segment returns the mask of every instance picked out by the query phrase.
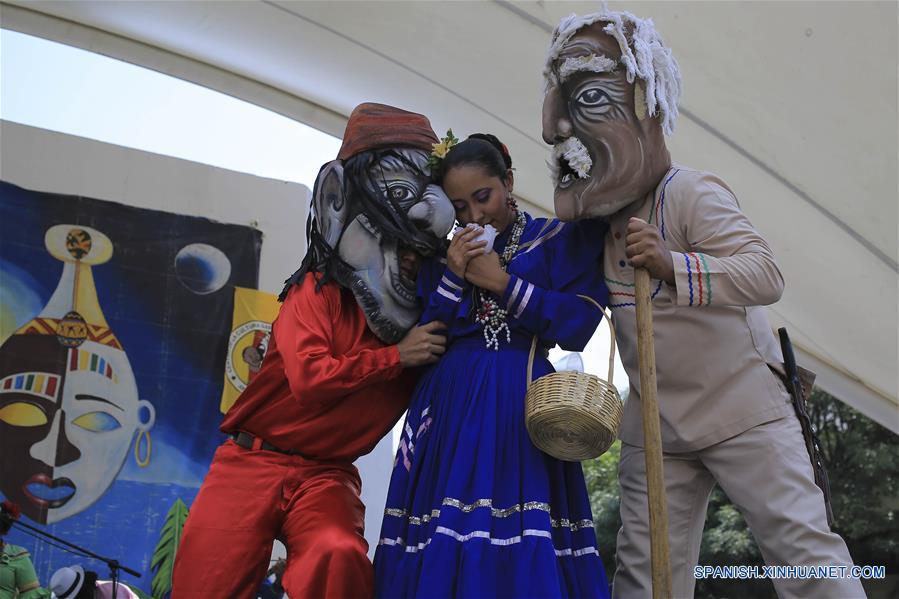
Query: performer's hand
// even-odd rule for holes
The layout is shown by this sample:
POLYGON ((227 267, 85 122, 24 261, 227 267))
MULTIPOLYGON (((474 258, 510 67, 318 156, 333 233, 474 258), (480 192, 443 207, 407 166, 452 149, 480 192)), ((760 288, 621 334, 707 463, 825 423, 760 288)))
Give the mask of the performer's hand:
POLYGON ((449 247, 447 251, 447 264, 450 270, 458 277, 464 278, 468 263, 474 257, 483 253, 483 249, 487 242, 485 241, 473 241, 479 233, 477 229, 469 226, 455 235, 452 239, 449 247))
POLYGON ((486 254, 481 254, 470 259, 465 276, 466 280, 476 286, 490 291, 497 295, 502 295, 507 287, 510 277, 501 267, 499 256, 494 250, 486 254))
POLYGON ((645 268, 653 278, 663 280, 671 285, 675 285, 674 269, 671 254, 657 227, 638 218, 633 217, 629 219, 626 231, 626 254, 631 265, 636 268, 645 268))
POLYGON ((405 368, 419 366, 434 363, 446 351, 446 335, 441 332, 447 327, 443 322, 433 321, 426 324, 413 327, 398 344, 401 365, 405 368))

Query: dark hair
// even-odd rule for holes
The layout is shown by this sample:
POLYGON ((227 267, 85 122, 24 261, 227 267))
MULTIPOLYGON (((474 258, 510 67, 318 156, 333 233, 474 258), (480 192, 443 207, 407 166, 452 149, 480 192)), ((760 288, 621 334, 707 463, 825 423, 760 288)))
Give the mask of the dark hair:
POLYGON ((84 581, 82 586, 77 595, 72 599, 93 599, 95 593, 98 576, 96 572, 86 570, 84 573, 84 581))
POLYGON ((453 146, 446 156, 441 162, 436 175, 436 181, 441 184, 447 172, 460 166, 478 166, 484 169, 489 175, 497 177, 505 182, 508 170, 512 168, 512 160, 507 148, 497 137, 491 134, 476 133, 471 135, 465 140, 453 146))
POLYGON ((20 510, 18 506, 10 501, 6 500, 0 504, 0 536, 6 535, 12 527, 14 521, 18 519, 20 514, 20 510))

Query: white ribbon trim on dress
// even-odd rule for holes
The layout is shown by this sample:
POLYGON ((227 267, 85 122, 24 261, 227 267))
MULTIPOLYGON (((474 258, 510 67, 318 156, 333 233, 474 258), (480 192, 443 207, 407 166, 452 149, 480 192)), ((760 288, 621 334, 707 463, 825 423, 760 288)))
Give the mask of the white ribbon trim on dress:
MULTIPOLYGON (((506 546, 520 543, 523 537, 529 536, 546 538, 551 540, 551 532, 537 529, 525 529, 521 535, 503 539, 491 537, 489 531, 473 531, 464 535, 446 527, 438 526, 435 530, 435 534, 442 534, 450 537, 459 542, 466 542, 475 538, 490 540, 491 545, 506 546)), ((380 539, 379 545, 396 546, 405 547, 405 553, 416 553, 427 547, 434 537, 432 537, 416 545, 406 545, 405 540, 399 537, 395 539, 385 538, 380 539)), ((557 557, 571 556, 578 557, 585 555, 599 555, 596 546, 590 546, 575 550, 570 548, 553 550, 557 557)))
MULTIPOLYGON (((519 246, 519 253, 521 254, 528 253, 554 237, 564 229, 566 223, 561 221, 556 224, 554 228, 544 235, 543 234, 543 229, 540 234, 534 239, 519 246)), ((553 221, 547 221, 547 225, 551 224, 553 221)), ((544 228, 545 231, 546 226, 544 228)))
MULTIPOLYGON (((514 505, 504 509, 492 508, 492 499, 487 498, 477 500, 471 504, 466 504, 457 499, 448 497, 442 500, 442 505, 456 508, 464 513, 468 513, 478 508, 491 508, 491 517, 504 518, 516 513, 532 510, 539 510, 549 514, 551 510, 549 503, 532 501, 514 505)), ((407 518, 409 525, 420 525, 440 516, 440 509, 434 509, 430 513, 420 516, 409 516, 407 510, 395 508, 388 508, 383 511, 387 517, 407 518)), ((555 528, 568 528, 573 532, 585 528, 592 528, 594 524, 589 518, 573 522, 566 518, 558 519, 551 519, 551 525, 555 528)))

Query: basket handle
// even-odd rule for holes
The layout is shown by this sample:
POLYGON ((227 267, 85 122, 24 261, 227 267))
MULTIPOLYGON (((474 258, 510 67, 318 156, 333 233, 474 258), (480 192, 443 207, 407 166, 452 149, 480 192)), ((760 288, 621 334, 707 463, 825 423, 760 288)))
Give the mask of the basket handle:
MULTIPOLYGON (((592 298, 578 293, 578 297, 596 306, 604 314, 604 319, 608 324, 610 331, 611 346, 609 354, 608 377, 607 381, 611 384, 613 382, 614 366, 614 362, 616 347, 616 336, 614 327, 612 323, 611 314, 592 298)), ((532 342, 528 360, 526 384, 526 388, 529 389, 532 381, 533 362, 535 354, 537 342, 537 336, 534 336, 532 342)))
POLYGON ((614 363, 616 348, 616 335, 610 312, 589 296, 578 294, 578 297, 593 304, 603 313, 604 319, 608 324, 610 331, 610 346, 608 372, 608 377, 607 379, 610 384, 613 382, 614 367, 614 363))

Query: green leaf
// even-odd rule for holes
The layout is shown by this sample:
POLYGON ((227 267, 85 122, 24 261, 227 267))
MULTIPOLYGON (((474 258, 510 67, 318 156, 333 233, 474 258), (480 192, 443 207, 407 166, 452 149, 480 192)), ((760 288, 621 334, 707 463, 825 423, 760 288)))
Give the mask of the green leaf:
POLYGON ((151 558, 151 570, 155 572, 151 583, 153 599, 164 599, 171 593, 172 585, 172 576, 175 559, 181 538, 184 524, 188 514, 188 508, 180 498, 175 500, 168 512, 157 544, 151 558))

